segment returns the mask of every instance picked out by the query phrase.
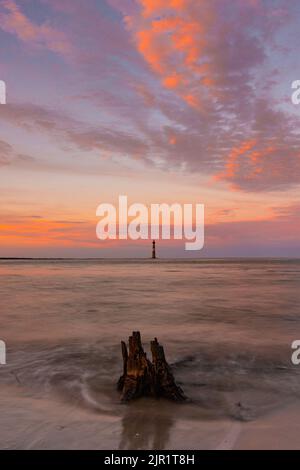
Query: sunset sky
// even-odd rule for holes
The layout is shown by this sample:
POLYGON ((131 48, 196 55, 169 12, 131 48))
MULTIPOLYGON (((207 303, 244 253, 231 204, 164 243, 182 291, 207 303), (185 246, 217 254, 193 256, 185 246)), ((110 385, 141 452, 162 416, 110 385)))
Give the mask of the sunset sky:
POLYGON ((129 202, 152 203, 204 203, 206 212, 205 247, 201 252, 186 253, 182 242, 164 242, 159 245, 160 256, 199 257, 254 256, 300 256, 300 109, 291 102, 291 83, 300 78, 300 1, 293 0, 0 0, 0 78, 7 84, 7 105, 0 105, 0 189, 1 193, 0 256, 78 257, 147 256, 152 248, 148 244, 129 241, 104 242, 96 239, 96 207, 103 202, 117 204, 119 194, 128 195, 129 202))

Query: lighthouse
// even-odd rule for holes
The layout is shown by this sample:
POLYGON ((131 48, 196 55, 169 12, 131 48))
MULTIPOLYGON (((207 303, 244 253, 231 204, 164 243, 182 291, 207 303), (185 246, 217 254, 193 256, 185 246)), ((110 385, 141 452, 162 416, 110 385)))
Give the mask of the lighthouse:
POLYGON ((152 242, 152 259, 156 259, 156 243, 154 239, 152 242))

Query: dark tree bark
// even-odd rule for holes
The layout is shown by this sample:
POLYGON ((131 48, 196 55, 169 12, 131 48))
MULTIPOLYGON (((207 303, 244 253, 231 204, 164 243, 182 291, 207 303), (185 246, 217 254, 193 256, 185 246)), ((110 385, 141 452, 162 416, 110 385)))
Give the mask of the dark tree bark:
POLYGON ((129 338, 129 354, 125 342, 121 341, 123 361, 123 373, 118 382, 118 390, 122 392, 121 397, 122 401, 127 401, 144 396, 163 397, 171 400, 180 402, 185 400, 186 398, 180 387, 176 385, 171 369, 166 361, 163 347, 158 342, 156 338, 151 342, 152 362, 149 361, 143 349, 141 341, 141 337, 139 332, 134 332, 129 338))

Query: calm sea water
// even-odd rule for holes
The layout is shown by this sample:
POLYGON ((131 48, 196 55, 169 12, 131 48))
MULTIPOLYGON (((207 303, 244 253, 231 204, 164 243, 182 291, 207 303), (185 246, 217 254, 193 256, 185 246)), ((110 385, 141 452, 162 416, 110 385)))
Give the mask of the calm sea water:
MULTIPOLYGON (((217 260, 185 261, 116 260, 16 261, 0 261, 0 338, 7 343, 7 366, 0 366, 1 395, 13 407, 26 397, 28 408, 26 418, 21 414, 8 415, 6 423, 10 436, 6 438, 0 425, 0 447, 20 446, 18 428, 24 426, 23 419, 30 426, 38 421, 34 411, 29 411, 33 401, 41 400, 41 407, 46 407, 45 399, 49 400, 53 412, 69 406, 96 416, 123 420, 123 432, 119 439, 119 447, 147 448, 151 434, 156 448, 164 448, 167 444, 169 431, 175 419, 209 420, 228 419, 245 421, 253 420, 288 401, 300 399, 300 368, 291 364, 291 342, 300 338, 300 260, 217 260), (159 401, 144 400, 132 405, 120 405, 115 386, 122 369, 120 341, 127 338, 133 330, 140 330, 145 348, 149 352, 149 342, 155 335, 164 346, 168 362, 172 365, 175 377, 191 400, 188 404, 180 406, 159 401)), ((79 433, 72 444, 76 448, 82 438, 79 433)))

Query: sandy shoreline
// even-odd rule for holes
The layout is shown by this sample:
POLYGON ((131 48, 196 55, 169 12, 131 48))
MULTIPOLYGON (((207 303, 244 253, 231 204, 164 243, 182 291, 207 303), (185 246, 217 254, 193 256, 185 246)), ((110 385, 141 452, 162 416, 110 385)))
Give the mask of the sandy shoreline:
POLYGON ((21 398, 18 393, 14 398, 12 389, 9 393, 1 393, 0 449, 7 449, 118 449, 166 449, 173 450, 184 449, 211 450, 248 449, 300 449, 300 402, 294 402, 282 408, 271 412, 250 422, 240 422, 236 420, 223 419, 215 420, 174 419, 172 426, 168 426, 165 416, 156 415, 155 421, 147 421, 141 413, 142 407, 128 419, 121 416, 114 416, 109 413, 97 413, 68 404, 42 398, 33 398, 25 393, 21 398))

